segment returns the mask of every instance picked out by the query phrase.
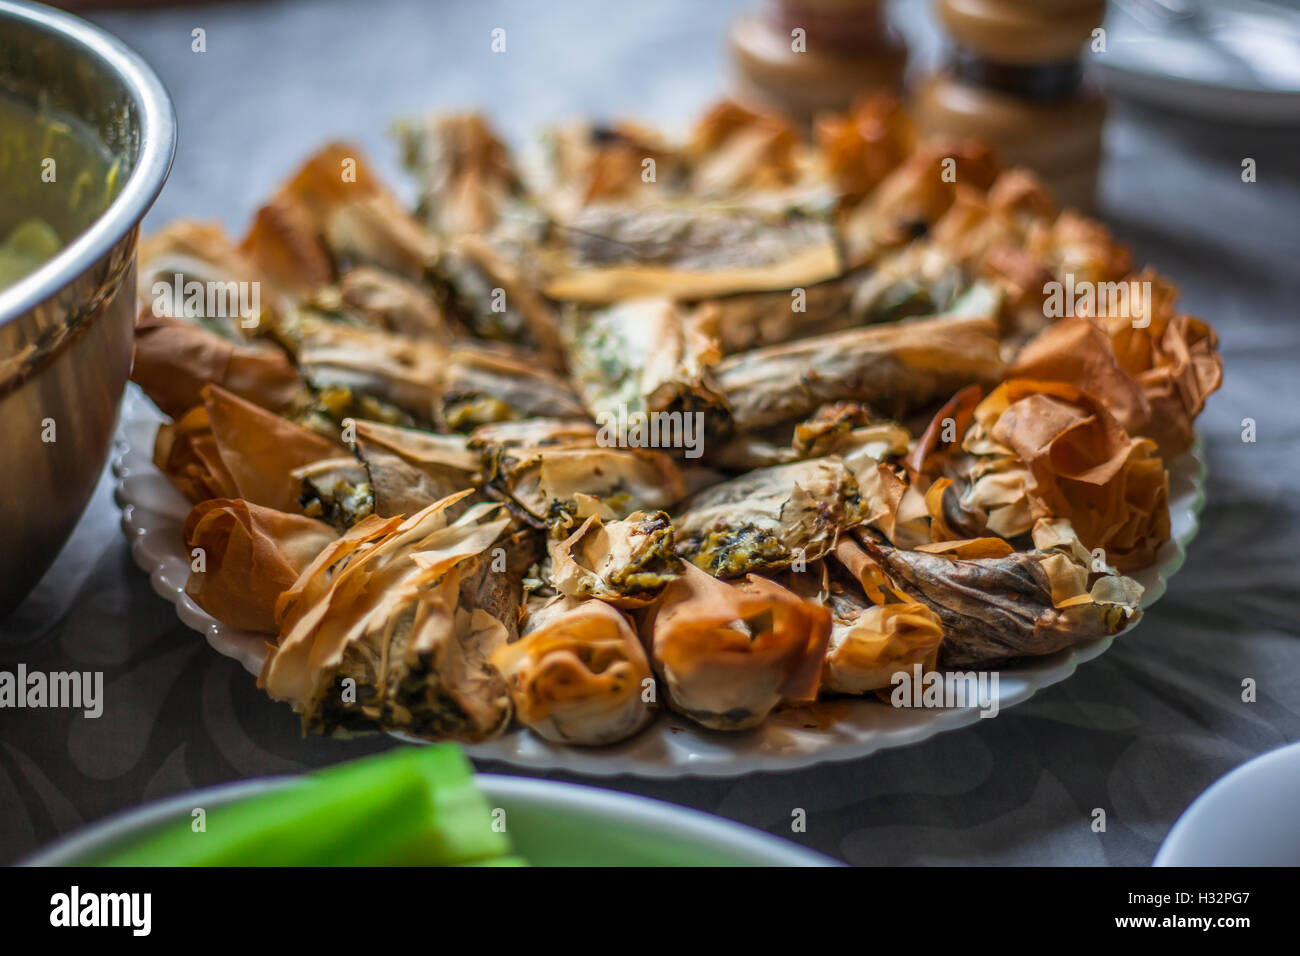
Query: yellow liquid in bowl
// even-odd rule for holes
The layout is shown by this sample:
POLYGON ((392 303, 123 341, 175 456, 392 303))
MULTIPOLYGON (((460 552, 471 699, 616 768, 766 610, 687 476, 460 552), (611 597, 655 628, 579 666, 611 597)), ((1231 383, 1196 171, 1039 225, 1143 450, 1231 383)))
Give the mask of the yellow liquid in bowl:
POLYGON ((106 209, 120 186, 120 161, 113 159, 88 129, 77 120, 35 107, 0 91, 0 290, 28 275, 84 231, 106 209))

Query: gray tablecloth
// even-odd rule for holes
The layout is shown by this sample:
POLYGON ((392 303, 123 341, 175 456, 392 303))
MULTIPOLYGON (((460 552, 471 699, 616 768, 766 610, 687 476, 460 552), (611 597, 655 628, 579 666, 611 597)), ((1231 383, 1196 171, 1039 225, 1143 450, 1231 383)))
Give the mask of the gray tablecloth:
MULTIPOLYGON (((1300 657, 1296 555, 1300 548, 1300 322, 1300 136, 1180 120, 1117 104, 1109 131, 1102 215, 1139 255, 1179 281, 1189 310, 1208 318, 1222 335, 1227 381, 1200 422, 1211 466, 1203 528, 1167 595, 1138 629, 1065 682, 977 726, 856 762, 728 780, 599 781, 603 784, 692 806, 761 828, 856 863, 1148 864, 1178 814, 1208 783, 1254 755, 1300 738, 1300 657), (1257 160, 1258 182, 1241 182, 1244 157, 1257 160), (795 808, 807 811, 807 832, 790 832, 795 808), (1257 682, 1258 700, 1242 702, 1243 679, 1257 682), (1091 828, 1095 807, 1107 810, 1106 832, 1091 828), (1258 440, 1242 442, 1242 422, 1255 420, 1258 440)), ((151 60, 175 97, 182 132, 174 173, 149 222, 154 227, 177 215, 219 220, 236 233, 280 178, 327 136, 355 138, 402 183, 387 130, 393 117, 437 108, 482 106, 514 137, 540 122, 576 115, 625 115, 681 126, 716 95, 727 78, 722 36, 735 5, 667 0, 643 3, 457 3, 331 0, 119 12, 95 17, 151 60), (491 54, 488 35, 495 26, 507 29, 507 53, 491 54), (191 52, 191 30, 205 29, 207 53, 191 52)), ((0 710, 0 862, 12 861, 69 829, 161 795, 249 776, 299 771, 389 746, 383 739, 342 742, 300 738, 296 717, 258 692, 248 674, 182 625, 129 558, 107 476, 65 552, 26 605, 0 627, 0 669, 103 670, 107 706, 97 721, 59 710, 0 710)), ((913 6, 903 12, 909 24, 925 15, 913 6)))

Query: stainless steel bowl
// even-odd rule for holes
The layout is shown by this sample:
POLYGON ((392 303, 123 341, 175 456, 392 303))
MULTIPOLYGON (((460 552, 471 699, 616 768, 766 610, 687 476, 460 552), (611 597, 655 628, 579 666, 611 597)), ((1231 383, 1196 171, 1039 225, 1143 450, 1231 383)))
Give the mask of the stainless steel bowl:
POLYGON ((135 255, 140 221, 160 191, 170 169, 175 145, 175 118, 168 94, 152 70, 121 42, 83 20, 45 7, 0 0, 0 88, 30 102, 41 102, 86 124, 122 165, 123 183, 115 199, 91 226, 36 271, 0 292, 0 619, 13 609, 37 582, 66 541, 96 486, 111 446, 122 393, 130 370, 135 302, 135 255))

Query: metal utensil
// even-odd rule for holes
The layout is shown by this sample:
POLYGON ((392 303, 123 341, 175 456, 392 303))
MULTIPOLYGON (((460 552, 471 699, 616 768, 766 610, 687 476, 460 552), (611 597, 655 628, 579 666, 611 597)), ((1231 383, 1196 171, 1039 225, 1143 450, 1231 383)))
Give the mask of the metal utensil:
POLYGON ((75 526, 101 474, 111 443, 122 393, 130 369, 135 301, 135 253, 140 221, 160 191, 170 169, 175 145, 175 119, 169 96, 152 70, 121 42, 83 20, 45 7, 0 0, 0 90, 83 122, 121 163, 122 188, 106 210, 82 233, 37 270, 0 291, 0 619, 14 608, 46 570, 75 526))

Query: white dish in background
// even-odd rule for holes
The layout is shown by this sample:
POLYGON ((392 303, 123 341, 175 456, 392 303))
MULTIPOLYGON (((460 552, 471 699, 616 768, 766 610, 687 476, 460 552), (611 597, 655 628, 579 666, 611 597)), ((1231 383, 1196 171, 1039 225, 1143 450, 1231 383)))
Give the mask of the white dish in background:
POLYGON ((1300 744, 1293 744, 1252 759, 1214 783, 1193 802, 1171 829, 1154 861, 1153 866, 1300 866, 1300 744))
POLYGON ((1108 90, 1180 112, 1229 122, 1300 126, 1300 9, 1257 0, 1113 0, 1105 23, 1106 51, 1092 53, 1090 61, 1108 90), (1172 11, 1185 7, 1187 14, 1161 13, 1162 7, 1172 11))
MULTIPOLYGON (((475 780, 493 808, 502 808, 515 853, 538 865, 571 865, 673 866, 678 865, 798 867, 842 865, 838 861, 756 829, 698 811, 653 799, 598 788, 546 780, 477 773, 475 780)), ((177 795, 124 812, 70 834, 21 863, 28 866, 68 866, 144 834, 153 827, 179 819, 187 819, 195 805, 210 809, 285 786, 295 778, 275 777, 242 781, 177 795)))
MULTIPOLYGON (((760 771, 786 771, 822 762, 856 759, 883 749, 916 743, 940 733, 978 722, 979 706, 948 709, 895 709, 873 700, 845 699, 818 705, 819 714, 798 710, 773 715, 761 728, 738 734, 713 733, 672 714, 663 714, 639 736, 609 747, 583 749, 554 744, 524 729, 515 729, 495 740, 464 748, 476 760, 502 761, 535 770, 557 770, 594 776, 633 775, 646 777, 733 776, 760 771), (806 726, 810 718, 819 724, 814 730, 806 726)), ((113 465, 117 477, 116 496, 135 562, 150 575, 154 590, 175 605, 181 621, 203 634, 214 650, 240 661, 252 674, 259 673, 267 636, 224 626, 196 605, 184 590, 190 567, 180 531, 191 506, 152 463, 152 448, 161 415, 133 384, 126 393, 113 465)), ((1199 442, 1192 450, 1169 464, 1172 539, 1162 548, 1157 565, 1132 575, 1145 589, 1141 607, 1148 608, 1164 593, 1168 579, 1183 565, 1186 546, 1196 534, 1203 501, 1204 462, 1199 442)), ((1099 656, 1115 639, 1105 636, 999 672, 999 711, 1028 699, 1035 691, 1068 678, 1078 665, 1099 656)))

